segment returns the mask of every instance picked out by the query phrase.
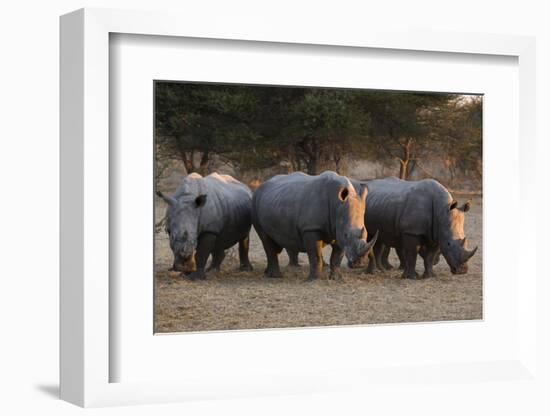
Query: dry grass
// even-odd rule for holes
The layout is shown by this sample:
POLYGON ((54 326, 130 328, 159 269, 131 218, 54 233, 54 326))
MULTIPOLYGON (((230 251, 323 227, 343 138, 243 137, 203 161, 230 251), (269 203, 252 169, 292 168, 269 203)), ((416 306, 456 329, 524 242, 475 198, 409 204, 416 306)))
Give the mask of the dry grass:
MULTIPOLYGON (((308 283, 303 282, 308 272, 307 256, 300 254, 301 269, 283 267, 283 279, 270 279, 263 276, 265 257, 260 241, 255 233, 251 236, 251 258, 254 268, 252 272, 237 272, 236 249, 230 251, 219 273, 209 273, 207 280, 192 282, 180 279, 176 273, 166 271, 171 265, 172 257, 165 235, 161 233, 157 235, 156 248, 155 305, 155 332, 169 332, 314 326, 478 319, 482 319, 482 273, 481 198, 474 197, 472 211, 467 214, 466 231, 470 247, 479 245, 479 251, 470 262, 470 272, 465 275, 452 275, 444 259, 434 269, 439 277, 423 280, 401 279, 399 269, 367 276, 362 269, 351 270, 343 266, 343 281, 330 281, 326 279, 308 283)), ((287 264, 287 259, 283 252, 280 259, 282 265, 287 264)), ((392 250, 391 263, 397 265, 398 261, 392 250)), ((328 246, 324 251, 327 261, 331 251, 328 246)), ((422 272, 423 268, 419 260, 416 271, 422 272)), ((162 214, 162 209, 157 209, 158 216, 162 214)))

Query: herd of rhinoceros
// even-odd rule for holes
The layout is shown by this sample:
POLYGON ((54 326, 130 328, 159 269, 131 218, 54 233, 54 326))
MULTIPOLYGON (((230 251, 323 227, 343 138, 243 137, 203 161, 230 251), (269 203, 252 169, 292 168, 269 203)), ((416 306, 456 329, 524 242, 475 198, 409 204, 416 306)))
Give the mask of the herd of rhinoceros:
POLYGON ((389 250, 393 247, 399 256, 404 278, 418 278, 415 268, 418 253, 422 256, 424 263, 424 277, 434 276, 433 265, 437 263, 441 252, 453 274, 467 273, 467 262, 478 249, 468 250, 464 232, 464 215, 470 208, 469 202, 459 207, 447 189, 435 180, 407 181, 393 178, 357 181, 327 170, 320 175, 312 176, 299 172, 286 175, 277 175, 264 182, 253 192, 246 185, 230 176, 214 173, 204 177, 195 173, 186 176, 174 194, 170 196, 156 192, 166 203, 166 228, 174 258, 173 268, 190 280, 206 278, 206 263, 211 254, 212 259, 210 268, 219 269, 228 248, 238 244, 241 270, 253 270, 248 255, 250 229, 253 225, 263 245, 267 259, 266 277, 282 277, 277 256, 284 248, 288 253, 291 265, 298 265, 298 253, 307 252, 310 268, 308 280, 321 278, 323 266, 322 248, 328 244, 332 247, 329 278, 340 278, 339 268, 345 253, 349 267, 359 267, 368 255, 367 273, 371 273, 377 268, 382 270, 391 268, 388 259, 389 250))

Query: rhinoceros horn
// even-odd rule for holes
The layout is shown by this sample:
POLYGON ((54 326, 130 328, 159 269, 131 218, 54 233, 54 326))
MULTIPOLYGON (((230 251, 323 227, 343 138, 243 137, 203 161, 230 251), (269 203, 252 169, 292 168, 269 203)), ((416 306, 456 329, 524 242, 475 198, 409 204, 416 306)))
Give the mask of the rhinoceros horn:
MULTIPOLYGON (((469 250, 465 249, 463 251, 462 257, 463 263, 466 263, 476 252, 478 248, 477 245, 473 250, 469 250)), ((464 247, 464 244, 463 245, 464 247)))
POLYGON ((376 241, 378 237, 378 230, 377 230, 374 236, 369 242, 365 242, 364 246, 361 248, 360 249, 358 254, 360 258, 361 257, 368 253, 372 248, 376 242, 376 241))
POLYGON ((160 191, 157 191, 156 194, 161 198, 169 205, 173 205, 177 204, 177 203, 176 199, 170 196, 168 196, 164 194, 160 191))

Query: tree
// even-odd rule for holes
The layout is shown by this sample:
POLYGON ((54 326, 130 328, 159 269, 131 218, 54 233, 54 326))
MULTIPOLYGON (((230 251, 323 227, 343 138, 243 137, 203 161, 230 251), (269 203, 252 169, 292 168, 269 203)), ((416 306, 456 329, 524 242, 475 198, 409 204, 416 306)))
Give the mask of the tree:
POLYGON ((437 152, 433 152, 434 157, 441 158, 449 169, 451 183, 455 180, 458 171, 462 171, 466 177, 481 178, 482 170, 482 96, 454 96, 445 105, 438 108, 430 117, 430 134, 438 144, 437 152))
POLYGON ((322 163, 332 165, 337 172, 341 170, 343 157, 351 152, 352 144, 365 138, 368 124, 368 115, 355 105, 352 94, 347 90, 311 88, 312 89, 301 89, 301 94, 294 96, 294 100, 286 106, 282 119, 282 128, 279 133, 280 139, 273 142, 274 146, 284 140, 289 152, 288 156, 296 166, 297 170, 303 169, 310 174, 319 174, 322 163))
POLYGON ((157 82, 155 97, 155 129, 158 160, 177 157, 184 162, 187 172, 208 173, 213 157, 231 165, 236 172, 260 171, 279 165, 286 165, 287 172, 300 171, 316 174, 327 168, 343 172, 347 161, 354 159, 376 160, 388 164, 398 163, 397 175, 406 180, 417 167, 424 169, 423 162, 440 158, 454 176, 454 171, 481 172, 481 98, 454 94, 420 93, 343 89, 207 84, 157 82))
POLYGON ((223 155, 232 153, 235 147, 242 146, 246 139, 254 136, 254 132, 250 129, 250 117, 254 115, 255 95, 248 87, 235 86, 157 82, 156 86, 155 103, 155 133, 161 157, 177 157, 183 161, 188 173, 193 172, 206 173, 213 154, 223 155))
POLYGON ((443 105, 450 99, 451 95, 447 94, 437 94, 381 91, 358 91, 355 99, 368 111, 371 120, 369 132, 370 140, 376 144, 378 148, 377 157, 397 160, 399 164, 399 178, 407 179, 422 153, 431 144, 433 137, 428 135, 429 126, 426 122, 426 115, 425 110, 443 105))

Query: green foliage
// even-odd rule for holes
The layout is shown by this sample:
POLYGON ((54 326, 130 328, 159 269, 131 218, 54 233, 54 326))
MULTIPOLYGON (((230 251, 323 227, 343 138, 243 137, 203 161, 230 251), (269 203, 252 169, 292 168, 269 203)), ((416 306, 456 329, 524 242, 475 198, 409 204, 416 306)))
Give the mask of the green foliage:
POLYGON ((481 96, 457 96, 451 98, 444 107, 439 108, 437 112, 430 113, 429 136, 433 143, 438 145, 441 153, 445 155, 445 159, 452 177, 455 175, 457 170, 464 172, 469 176, 481 177, 482 171, 482 101, 481 96))
POLYGON ((418 93, 340 89, 230 85, 157 82, 155 86, 155 129, 158 159, 178 157, 184 161, 188 171, 206 169, 213 154, 220 156, 242 171, 260 169, 286 162, 290 170, 304 170, 310 173, 317 173, 323 168, 340 169, 342 160, 365 158, 394 163, 398 159, 402 176, 406 177, 421 160, 440 157, 448 161, 450 169, 479 170, 481 157, 481 97, 433 93, 418 93))

